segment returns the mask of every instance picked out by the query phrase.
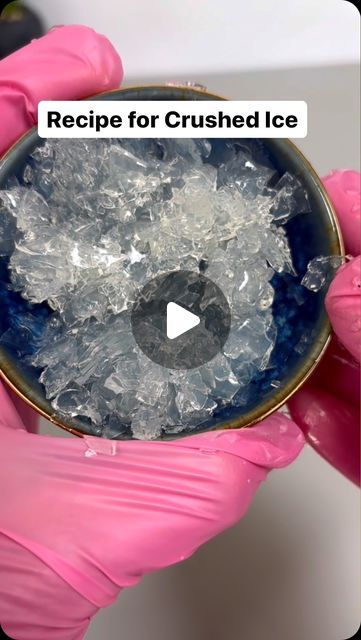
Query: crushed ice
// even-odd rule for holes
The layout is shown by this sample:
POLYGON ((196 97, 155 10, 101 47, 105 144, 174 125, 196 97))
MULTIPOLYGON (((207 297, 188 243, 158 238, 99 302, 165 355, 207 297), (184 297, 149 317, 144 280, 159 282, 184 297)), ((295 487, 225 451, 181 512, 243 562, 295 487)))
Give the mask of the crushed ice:
MULTIPOLYGON (((282 225, 295 215, 310 210, 306 194, 298 179, 287 173, 276 182, 273 167, 255 160, 247 144, 226 143, 219 168, 212 165, 212 144, 205 140, 140 140, 127 141, 97 140, 50 140, 34 151, 24 171, 22 183, 0 192, 0 255, 8 255, 12 287, 33 304, 46 302, 54 312, 48 322, 39 348, 28 360, 42 370, 40 379, 55 410, 63 416, 88 418, 94 434, 113 438, 129 432, 136 438, 153 439, 164 433, 178 433, 207 421, 219 406, 232 403, 239 406, 247 402, 250 383, 256 374, 267 367, 276 339, 276 330, 272 312, 274 293, 271 280, 275 273, 294 273, 288 240, 282 225), (232 315, 232 328, 223 352, 207 364, 193 370, 173 371, 154 364, 138 348, 131 333, 130 312, 137 291, 159 273, 176 269, 201 270, 220 287, 230 304, 232 315)), ((314 290, 323 282, 317 265, 311 265, 304 284, 314 290)))

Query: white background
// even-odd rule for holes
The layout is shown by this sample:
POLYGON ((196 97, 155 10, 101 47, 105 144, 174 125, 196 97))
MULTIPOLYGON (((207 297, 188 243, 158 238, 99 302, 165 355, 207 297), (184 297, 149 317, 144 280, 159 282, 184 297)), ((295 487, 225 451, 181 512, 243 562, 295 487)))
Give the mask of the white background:
MULTIPOLYGON (((115 605, 97 616, 85 640, 270 640, 344 640, 354 634, 360 620, 359 491, 307 447, 295 464, 285 470, 272 474, 257 496, 247 516, 235 527, 207 545, 188 561, 145 579, 139 586, 124 593, 115 605)), ((309 133, 300 146, 321 174, 336 166, 359 167, 359 79, 355 65, 359 55, 359 20, 352 4, 341 0, 128 0, 33 0, 32 4, 43 9, 48 25, 80 22, 92 26, 110 37, 122 55, 127 82, 182 78, 203 81, 212 90, 235 99, 305 99, 309 107, 309 133), (313 67, 302 71, 297 67, 313 67)), ((45 425, 44 429, 54 434, 54 429, 45 425)))
POLYGON ((127 80, 150 76, 175 76, 189 72, 214 73, 264 68, 272 68, 355 62, 358 56, 359 43, 357 10, 350 3, 342 0, 104 0, 29 0, 29 4, 39 9, 46 18, 47 25, 78 23, 84 23, 109 37, 122 56, 127 80))

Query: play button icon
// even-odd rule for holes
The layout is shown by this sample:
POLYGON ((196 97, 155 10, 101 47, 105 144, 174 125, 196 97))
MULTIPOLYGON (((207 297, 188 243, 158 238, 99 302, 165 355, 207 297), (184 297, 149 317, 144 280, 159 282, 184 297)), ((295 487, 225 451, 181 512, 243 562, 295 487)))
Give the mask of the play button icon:
POLYGON ((190 369, 198 367, 209 361, 223 348, 229 333, 231 322, 231 316, 229 306, 223 293, 215 283, 198 272, 180 270, 162 274, 151 280, 139 291, 131 312, 131 320, 133 335, 140 349, 154 362, 170 369, 190 369))
POLYGON ((187 332, 197 326, 200 322, 200 318, 194 314, 188 311, 176 303, 172 302, 167 304, 167 337, 172 340, 187 332))

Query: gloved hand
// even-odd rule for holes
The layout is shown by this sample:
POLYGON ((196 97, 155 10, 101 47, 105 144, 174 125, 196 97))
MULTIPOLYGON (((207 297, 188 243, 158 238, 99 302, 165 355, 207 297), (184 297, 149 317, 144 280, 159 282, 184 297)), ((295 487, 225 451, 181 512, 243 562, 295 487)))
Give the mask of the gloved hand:
POLYGON ((335 171, 324 178, 324 183, 336 210, 341 227, 347 253, 353 256, 357 256, 340 268, 329 289, 326 299, 326 308, 335 333, 332 337, 331 345, 315 373, 296 395, 292 397, 288 404, 292 417, 304 432, 307 441, 327 460, 353 482, 359 484, 360 480, 360 365, 361 299, 361 268, 360 247, 361 226, 360 213, 360 173, 353 171, 335 171))
MULTIPOLYGON (((136 584, 144 574, 180 561, 190 555, 202 544, 237 521, 246 511, 256 490, 270 469, 286 466, 297 456, 303 446, 303 437, 298 427, 284 416, 276 414, 250 430, 212 432, 169 442, 110 442, 95 438, 67 439, 36 435, 33 413, 3 387, 0 391, 0 622, 8 635, 18 640, 81 640, 96 610, 113 602, 122 588, 136 584)), ((36 107, 39 100, 79 98, 118 86, 122 73, 119 58, 108 42, 86 27, 65 27, 56 30, 0 63, 0 143, 5 149, 36 121, 36 107)))

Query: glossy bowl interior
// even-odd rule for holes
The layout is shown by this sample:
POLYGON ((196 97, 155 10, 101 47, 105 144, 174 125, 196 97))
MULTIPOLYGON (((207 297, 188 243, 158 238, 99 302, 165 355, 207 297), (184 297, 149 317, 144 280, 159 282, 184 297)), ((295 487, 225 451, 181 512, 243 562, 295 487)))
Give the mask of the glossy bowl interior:
MULTIPOLYGON (((285 225, 298 277, 276 275, 272 282, 276 292, 273 308, 278 334, 270 366, 253 380, 248 404, 241 407, 225 407, 218 411, 210 421, 201 425, 199 431, 221 428, 232 428, 250 426, 278 408, 295 392, 311 373, 326 347, 329 337, 329 323, 324 308, 324 291, 312 293, 299 285, 309 260, 318 255, 340 255, 343 251, 342 242, 332 207, 319 178, 303 155, 288 139, 265 139, 251 141, 258 158, 264 158, 274 166, 281 176, 286 170, 300 178, 308 193, 312 212, 295 217, 285 225), (304 299, 302 305, 296 303, 294 295, 296 287, 304 299), (276 388, 270 384, 275 380, 281 383, 276 388), (303 349, 295 349, 301 343, 303 349)), ((34 349, 33 337, 41 335, 45 320, 51 312, 47 305, 29 305, 19 294, 11 292, 8 287, 9 280, 6 260, 0 258, 0 335, 10 327, 15 328, 19 336, 19 342, 11 344, 0 344, 0 373, 19 395, 53 423, 78 435, 91 432, 87 419, 69 419, 55 414, 50 402, 46 399, 43 386, 37 380, 39 372, 24 365, 23 356, 34 349)), ((208 100, 222 99, 203 91, 186 87, 160 87, 125 88, 97 96, 101 100, 208 100)), ((12 176, 21 177, 28 155, 41 142, 35 127, 18 141, 7 153, 0 162, 0 188, 4 187, 12 176)), ((217 157, 221 151, 224 140, 213 141, 212 163, 217 164, 217 157)))

